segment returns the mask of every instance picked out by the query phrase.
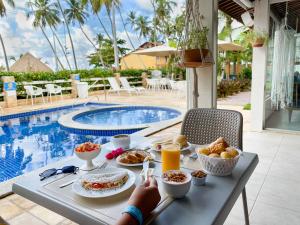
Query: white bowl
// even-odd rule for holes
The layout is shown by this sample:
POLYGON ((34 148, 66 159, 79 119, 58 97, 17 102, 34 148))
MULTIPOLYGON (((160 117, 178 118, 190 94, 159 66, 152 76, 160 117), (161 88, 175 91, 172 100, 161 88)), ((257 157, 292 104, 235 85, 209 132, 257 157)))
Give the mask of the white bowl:
POLYGON ((118 134, 120 135, 116 135, 111 138, 111 141, 114 147, 114 148, 118 149, 116 148, 123 148, 125 150, 130 148, 130 136, 126 134, 118 134))
MULTIPOLYGON (((187 178, 185 182, 180 183, 165 181, 164 177, 163 179, 163 173, 161 178, 162 180, 163 187, 165 191, 170 197, 177 198, 182 198, 187 194, 190 189, 191 183, 191 175, 188 173, 181 171, 181 172, 185 174, 187 178)), ((168 173, 172 172, 172 170, 170 171, 165 172, 168 173)), ((173 170, 175 173, 176 171, 177 170, 173 170)))
POLYGON ((74 151, 77 157, 81 159, 86 161, 86 165, 85 165, 79 169, 83 170, 88 171, 95 169, 97 167, 93 164, 92 160, 98 156, 101 150, 100 146, 99 145, 99 149, 87 152, 77 152, 76 150, 74 151))

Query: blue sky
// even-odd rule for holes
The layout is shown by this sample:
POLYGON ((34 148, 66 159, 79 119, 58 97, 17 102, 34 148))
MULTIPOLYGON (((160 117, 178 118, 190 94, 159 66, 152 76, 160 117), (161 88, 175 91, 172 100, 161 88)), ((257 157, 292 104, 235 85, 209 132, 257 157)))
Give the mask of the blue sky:
MULTIPOLYGON (((55 69, 55 63, 53 54, 46 40, 39 29, 34 29, 32 26, 32 18, 28 20, 26 16, 25 0, 15 0, 16 6, 15 10, 8 7, 6 18, 0 18, 0 31, 5 43, 7 53, 9 57, 13 56, 17 58, 22 54, 29 52, 48 64, 53 69, 55 69)), ((90 43, 86 39, 80 30, 77 26, 72 26, 71 31, 75 47, 79 67, 83 69, 89 67, 86 56, 94 50, 90 43)), ((139 14, 151 17, 153 13, 153 10, 150 3, 150 0, 121 0, 121 9, 124 20, 127 16, 128 12, 132 10, 139 14)), ((104 32, 100 26, 96 18, 91 12, 87 22, 84 26, 84 30, 88 33, 89 37, 94 38, 96 34, 100 32, 104 34, 104 32)), ((116 18, 117 24, 117 36, 128 41, 120 20, 118 13, 116 18)), ((70 48, 68 37, 65 38, 63 25, 58 28, 58 33, 61 40, 64 43, 70 48)), ((110 31, 109 21, 103 9, 100 16, 109 31, 110 31)), ((130 30, 128 26, 130 36, 137 48, 139 43, 137 39, 137 36, 134 31, 130 30)), ((177 0, 178 6, 174 10, 175 15, 180 12, 184 0, 177 0)), ((0 65, 4 66, 4 61, 2 49, 0 49, 0 65)), ((66 65, 61 53, 58 53, 64 65, 66 65)), ((48 29, 47 32, 53 41, 51 33, 48 29)), ((73 65, 72 57, 69 54, 69 59, 73 65)), ((14 61, 10 60, 10 65, 12 65, 14 61)), ((129 43, 126 47, 130 48, 129 43)))

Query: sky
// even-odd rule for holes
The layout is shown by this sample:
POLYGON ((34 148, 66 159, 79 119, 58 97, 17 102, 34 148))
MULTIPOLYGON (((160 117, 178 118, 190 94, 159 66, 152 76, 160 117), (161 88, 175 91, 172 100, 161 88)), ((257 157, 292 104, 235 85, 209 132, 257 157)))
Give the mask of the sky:
MULTIPOLYGON (((16 7, 13 9, 7 6, 7 16, 3 18, 0 18, 0 32, 3 38, 7 53, 8 58, 14 57, 18 59, 20 55, 29 52, 51 67, 54 70, 56 70, 56 65, 53 53, 47 41, 44 37, 40 29, 33 28, 32 23, 34 18, 32 17, 28 19, 26 15, 27 10, 25 4, 27 0, 15 0, 16 7)), ((91 68, 86 57, 95 50, 93 47, 84 36, 77 24, 70 26, 72 37, 74 43, 76 56, 79 69, 84 69, 91 68)), ((130 11, 135 11, 137 15, 153 17, 153 9, 150 0, 121 0, 121 7, 120 7, 123 18, 126 20, 127 16, 130 11)), ((84 29, 90 38, 94 39, 98 33, 105 34, 97 19, 89 10, 88 12, 90 15, 85 24, 84 29)), ((74 70, 74 65, 69 38, 66 34, 66 30, 62 24, 57 29, 58 36, 63 44, 67 46, 69 54, 68 58, 74 70)), ((116 10, 116 15, 117 37, 126 40, 127 43, 125 47, 132 49, 129 42, 123 27, 119 13, 116 10)), ((138 34, 134 31, 133 31, 128 24, 127 29, 135 48, 142 44, 138 39, 138 34)), ((174 17, 182 12, 185 0, 176 0, 177 5, 173 10, 173 15, 174 17)), ((100 17, 109 32, 111 32, 110 24, 105 10, 103 9, 100 14, 100 17)), ((65 67, 67 67, 67 63, 56 41, 58 55, 65 67)), ((5 65, 2 48, 0 48, 0 67, 5 65)), ((49 27, 46 31, 52 43, 53 41, 53 36, 49 27)), ((219 32, 224 25, 224 21, 219 21, 219 32)), ((232 27, 239 27, 241 24, 234 22, 232 27)), ((13 59, 9 61, 10 66, 14 63, 13 59)), ((65 0, 59 0, 63 3, 65 0)), ((238 30, 234 33, 239 33, 238 30)), ((145 40, 141 40, 143 43, 145 40)))
MULTIPOLYGON (((7 17, 0 18, 0 32, 4 40, 8 57, 9 58, 13 56, 18 59, 20 55, 29 52, 42 60, 40 61, 47 63, 51 68, 55 70, 56 66, 52 51, 42 33, 41 30, 32 27, 33 18, 27 19, 26 14, 25 0, 15 0, 16 8, 13 9, 7 6, 7 17)), ((94 49, 84 36, 76 24, 71 26, 71 32, 75 48, 75 50, 78 66, 81 69, 90 68, 86 56, 95 50, 94 49)), ((121 0, 121 14, 125 20, 130 10, 131 11, 136 11, 137 15, 142 15, 152 17, 153 13, 153 9, 149 0, 121 0)), ((96 17, 90 12, 90 16, 84 25, 84 29, 90 38, 95 38, 98 32, 105 34, 96 17)), ((126 40, 127 43, 126 47, 133 49, 130 45, 122 24, 121 22, 120 15, 116 12, 117 37, 126 40)), ((70 42, 63 25, 59 26, 57 30, 60 39, 68 48, 71 54, 70 42)), ((140 43, 139 42, 136 33, 128 27, 128 32, 135 46, 133 47, 138 47, 140 43)), ((100 16, 110 33, 109 20, 104 10, 101 11, 100 16)), ((184 0, 177 0, 178 5, 173 10, 174 15, 180 14, 184 0)), ((0 67, 5 65, 2 48, 0 48, 0 67)), ((61 51, 58 50, 59 57, 64 65, 67 65, 61 51)), ((47 33, 53 43, 53 38, 50 29, 46 29, 47 33)), ((72 66, 74 67, 73 59, 70 53, 68 57, 72 66)), ((9 64, 11 65, 15 62, 9 59, 9 64)))

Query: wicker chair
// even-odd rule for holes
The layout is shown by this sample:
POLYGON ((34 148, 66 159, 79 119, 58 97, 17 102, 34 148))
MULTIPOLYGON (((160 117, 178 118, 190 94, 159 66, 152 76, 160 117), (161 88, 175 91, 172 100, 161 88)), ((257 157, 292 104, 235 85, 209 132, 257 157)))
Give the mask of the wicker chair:
MULTIPOLYGON (((228 110, 210 109, 196 108, 198 109, 192 109, 187 112, 183 121, 181 130, 181 134, 186 135, 189 142, 200 145, 206 144, 210 143, 214 141, 219 137, 224 137, 229 144, 238 148, 243 151, 243 118, 240 112, 228 110)), ((245 219, 245 224, 249 225, 249 217, 248 212, 246 192, 245 187, 242 192, 243 203, 245 219)))

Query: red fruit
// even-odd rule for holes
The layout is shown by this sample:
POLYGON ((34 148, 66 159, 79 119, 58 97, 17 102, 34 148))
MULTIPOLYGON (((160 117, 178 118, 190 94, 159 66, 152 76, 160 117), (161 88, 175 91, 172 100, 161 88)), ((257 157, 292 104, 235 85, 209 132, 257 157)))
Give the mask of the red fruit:
POLYGON ((106 153, 106 158, 110 160, 114 158, 114 155, 112 153, 108 153, 107 155, 106 153))

